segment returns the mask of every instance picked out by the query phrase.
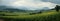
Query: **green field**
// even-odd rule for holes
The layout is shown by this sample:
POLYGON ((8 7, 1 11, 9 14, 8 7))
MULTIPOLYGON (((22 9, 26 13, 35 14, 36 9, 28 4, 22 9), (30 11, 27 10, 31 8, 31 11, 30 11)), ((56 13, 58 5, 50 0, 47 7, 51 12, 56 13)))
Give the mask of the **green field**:
POLYGON ((2 18, 3 18, 8 21, 60 21, 60 12, 56 12, 55 10, 51 10, 49 11, 45 11, 41 14, 37 14, 31 15, 28 13, 23 13, 19 12, 11 13, 7 12, 9 13, 4 12, 0 12, 0 14, 12 15, 18 15, 16 16, 0 16, 2 18))

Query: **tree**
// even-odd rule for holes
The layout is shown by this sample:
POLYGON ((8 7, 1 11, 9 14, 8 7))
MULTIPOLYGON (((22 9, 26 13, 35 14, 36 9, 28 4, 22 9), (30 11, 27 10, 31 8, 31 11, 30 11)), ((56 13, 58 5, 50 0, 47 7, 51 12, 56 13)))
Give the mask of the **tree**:
POLYGON ((59 12, 60 6, 56 5, 56 7, 55 8, 57 12, 59 12))

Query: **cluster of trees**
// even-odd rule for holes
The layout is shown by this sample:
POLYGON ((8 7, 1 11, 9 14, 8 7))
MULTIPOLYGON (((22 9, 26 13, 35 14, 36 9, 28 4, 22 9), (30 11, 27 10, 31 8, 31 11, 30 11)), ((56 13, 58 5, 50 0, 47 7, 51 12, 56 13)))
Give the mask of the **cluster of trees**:
POLYGON ((56 5, 55 9, 58 13, 59 12, 60 6, 58 5, 56 5))
POLYGON ((43 12, 41 11, 34 13, 30 13, 30 15, 37 14, 41 14, 43 12))

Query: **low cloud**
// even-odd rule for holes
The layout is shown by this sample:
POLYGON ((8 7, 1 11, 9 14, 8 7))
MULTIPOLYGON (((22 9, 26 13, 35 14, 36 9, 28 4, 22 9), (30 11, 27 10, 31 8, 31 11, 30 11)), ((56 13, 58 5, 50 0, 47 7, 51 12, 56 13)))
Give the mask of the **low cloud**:
POLYGON ((44 2, 40 0, 17 0, 11 1, 13 0, 9 1, 5 0, 6 2, 5 4, 3 0, 3 2, 4 4, 2 5, 11 6, 14 8, 22 9, 33 10, 41 9, 45 7, 47 7, 51 9, 55 7, 56 4, 54 3, 48 2, 44 2))

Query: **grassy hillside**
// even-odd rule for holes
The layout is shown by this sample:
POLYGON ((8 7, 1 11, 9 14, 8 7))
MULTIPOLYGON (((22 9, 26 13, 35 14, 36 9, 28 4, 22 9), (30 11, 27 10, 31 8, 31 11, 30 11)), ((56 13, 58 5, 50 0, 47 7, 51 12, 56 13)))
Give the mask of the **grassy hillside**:
MULTIPOLYGON (((30 15, 27 13, 23 13, 22 14, 20 13, 15 12, 17 13, 4 13, 7 14, 18 14, 18 16, 0 16, 2 18, 3 18, 8 21, 60 21, 60 12, 56 12, 55 10, 50 10, 52 11, 46 11, 41 14, 38 14, 30 15), (25 15, 22 15, 23 14, 25 15)), ((2 13, 3 13, 3 12, 2 11, 2 13)))

